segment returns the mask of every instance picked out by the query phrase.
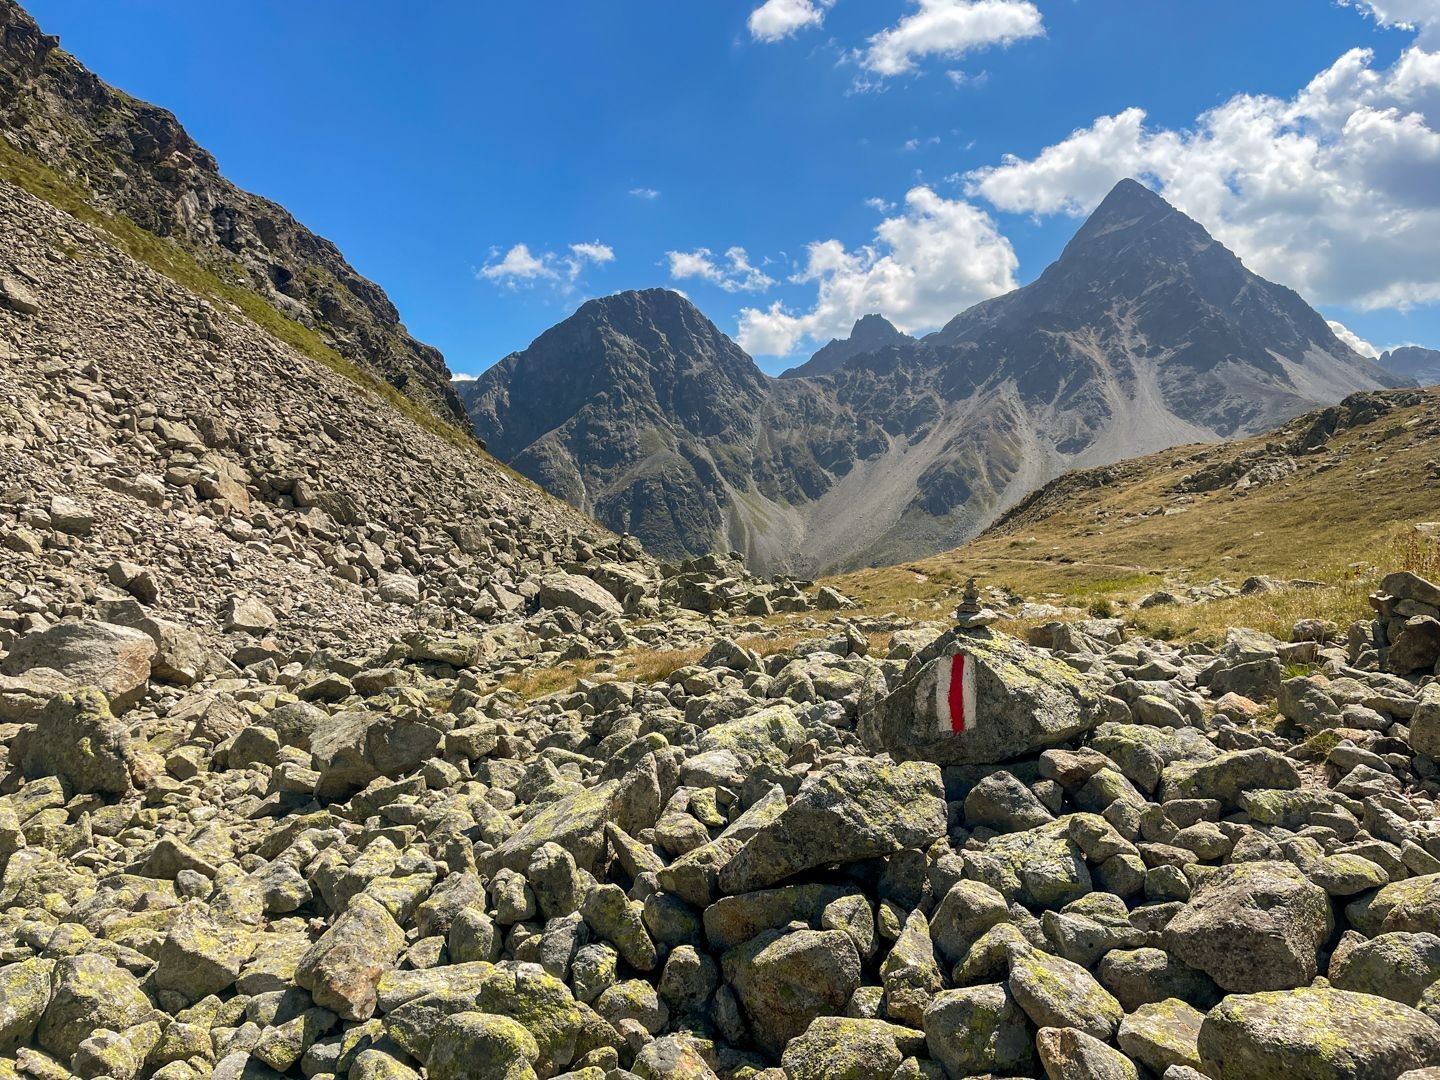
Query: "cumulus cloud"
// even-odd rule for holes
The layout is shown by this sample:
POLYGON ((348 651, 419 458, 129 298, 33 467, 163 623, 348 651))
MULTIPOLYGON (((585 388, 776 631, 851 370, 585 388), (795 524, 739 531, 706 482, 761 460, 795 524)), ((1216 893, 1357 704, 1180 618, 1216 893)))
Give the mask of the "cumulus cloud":
POLYGON ((900 20, 897 24, 871 37, 857 58, 863 67, 878 76, 887 77, 908 73, 914 69, 917 60, 929 57, 940 57, 953 60, 980 49, 997 46, 1007 46, 1018 41, 1043 35, 1044 27, 1040 10, 1028 0, 917 0, 918 9, 900 20))
POLYGON ((762 5, 751 12, 748 21, 749 30, 755 40, 767 43, 774 43, 794 35, 801 30, 822 24, 826 13, 836 0, 767 0, 762 5))
POLYGON ((608 264, 615 260, 615 251, 608 245, 597 242, 571 244, 565 253, 543 252, 537 256, 525 243, 516 244, 501 256, 498 250, 492 252, 491 261, 477 271, 478 277, 512 289, 548 283, 568 292, 575 286, 587 266, 608 264))
MULTIPOLYGON (((1172 203, 1201 222, 1259 273, 1296 288, 1316 303, 1354 306, 1362 309, 1399 308, 1440 301, 1440 182, 1440 55, 1414 46, 1388 68, 1378 68, 1370 50, 1352 49, 1291 98, 1242 94, 1205 113, 1183 131, 1152 127, 1139 107, 1098 119, 1029 159, 1008 157, 999 165, 966 174, 966 192, 1009 212, 1082 215, 1094 207, 1118 179, 1133 175, 1145 179, 1172 203)), ((1397 14, 1401 4, 1378 0, 1370 6, 1397 14)))
POLYGON ((762 292, 776 284, 774 279, 752 264, 745 249, 741 247, 730 247, 722 257, 717 257, 710 249, 702 248, 690 252, 672 251, 667 252, 671 277, 676 280, 699 278, 732 293, 745 292, 762 292))
POLYGON ((1418 31, 1421 35, 1417 43, 1426 48, 1440 47, 1440 12, 1440 0, 1340 0, 1347 6, 1356 8, 1369 15, 1384 27, 1418 31))
POLYGON ((637 187, 631 189, 629 193, 631 196, 645 201, 653 201, 659 198, 661 193, 657 189, 646 187, 637 187))
POLYGON ((852 251, 836 239, 810 244, 806 265, 791 281, 816 285, 817 303, 808 311, 794 311, 778 302, 765 309, 747 308, 740 313, 740 345, 755 355, 783 356, 793 353, 803 344, 846 335, 861 316, 878 311, 908 332, 937 328, 971 304, 1015 289, 1016 255, 989 215, 969 201, 947 199, 922 185, 908 192, 902 211, 880 222, 872 243, 852 251))
POLYGON ((1330 328, 1340 340, 1362 355, 1372 358, 1379 358, 1380 350, 1340 322, 1329 319, 1328 324, 1330 328))

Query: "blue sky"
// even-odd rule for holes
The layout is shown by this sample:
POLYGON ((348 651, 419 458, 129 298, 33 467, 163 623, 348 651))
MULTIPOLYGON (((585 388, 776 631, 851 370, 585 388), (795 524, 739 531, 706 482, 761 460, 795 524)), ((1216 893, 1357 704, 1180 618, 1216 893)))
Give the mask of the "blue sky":
POLYGON ((432 0, 401 7, 376 0, 256 0, 226 5, 177 0, 28 0, 42 26, 110 83, 174 110, 236 183, 279 201, 387 289, 415 335, 442 348, 454 371, 478 373, 594 296, 633 287, 677 286, 775 372, 807 353, 871 309, 913 330, 930 329, 977 300, 1037 277, 1116 178, 1135 172, 1217 233, 1258 271, 1292 286, 1370 343, 1440 342, 1440 0, 998 0, 571 0, 518 4, 432 0))

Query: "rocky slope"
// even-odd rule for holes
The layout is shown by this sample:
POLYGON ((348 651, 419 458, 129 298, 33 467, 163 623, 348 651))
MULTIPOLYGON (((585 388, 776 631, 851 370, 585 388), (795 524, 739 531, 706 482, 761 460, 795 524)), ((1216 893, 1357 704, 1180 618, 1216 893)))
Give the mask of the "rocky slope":
POLYGON ((732 546, 758 568, 811 572, 890 563, 943 550, 974 536, 1031 490, 1071 468, 1103 464, 1181 443, 1246 436, 1351 392, 1403 382, 1339 341, 1324 320, 1291 291, 1261 280, 1196 224, 1139 184, 1119 184, 1053 265, 1033 285, 975 307, 923 342, 888 332, 882 319, 858 325, 859 346, 837 341, 792 375, 823 370, 815 377, 768 380, 683 298, 659 290, 593 302, 524 352, 512 355, 466 390, 467 407, 478 431, 500 455, 556 493, 665 555, 732 546), (561 371, 585 386, 585 397, 559 389, 561 371), (703 331, 670 335, 656 329, 674 324, 703 331))
POLYGON ((172 113, 111 88, 63 50, 14 0, 0 1, 0 175, 8 166, 23 174, 34 161, 62 175, 82 199, 107 215, 121 215, 150 233, 177 241, 206 267, 257 294, 282 315, 316 331, 334 350, 417 400, 449 424, 464 426, 463 414, 440 352, 413 339, 401 323, 398 312, 380 287, 357 274, 331 242, 313 234, 276 203, 238 189, 221 175, 215 158, 191 139, 172 113))
POLYGON ((1422 386, 1429 386, 1440 384, 1440 351, 1411 346, 1388 351, 1379 358, 1379 364, 1388 371, 1403 378, 1409 379, 1422 386))

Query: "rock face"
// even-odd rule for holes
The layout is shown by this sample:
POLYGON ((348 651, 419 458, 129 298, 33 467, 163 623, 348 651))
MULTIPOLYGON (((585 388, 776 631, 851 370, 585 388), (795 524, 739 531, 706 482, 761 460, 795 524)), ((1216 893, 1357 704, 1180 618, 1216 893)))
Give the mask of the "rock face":
POLYGON ((1132 180, 1119 184, 1044 275, 1023 289, 978 305, 919 342, 900 334, 881 319, 862 320, 850 341, 833 343, 786 378, 772 381, 685 299, 662 289, 597 299, 462 390, 477 431, 500 457, 556 494, 667 558, 735 548, 759 571, 819 572, 898 562, 951 548, 976 535, 1037 486, 1073 468, 1102 465, 1176 444, 1250 435, 1351 392, 1408 383, 1351 350, 1297 294, 1254 276, 1196 223, 1132 180))
POLYGON ((1440 382, 1440 351, 1413 346, 1409 346, 1388 351, 1379 357, 1378 363, 1386 370, 1397 376, 1408 379, 1421 386, 1433 386, 1440 382))
POLYGON ((463 424, 463 412, 439 351, 415 341, 401 324, 398 312, 380 287, 358 275, 332 243, 312 233, 277 204, 237 188, 220 174, 215 157, 194 142, 172 113, 112 89, 57 46, 14 0, 0 2, 0 113, 10 144, 3 152, 28 155, 68 178, 104 213, 118 213, 156 236, 176 239, 202 264, 228 274, 239 268, 249 289, 278 313, 317 332, 336 351, 426 406, 449 424, 463 424))
POLYGON ((1111 713, 1097 688, 1070 666, 1003 634, 986 631, 945 636, 909 662, 900 685, 860 720, 859 735, 874 752, 886 751, 899 760, 927 760, 941 765, 990 764, 1037 753, 1095 728, 1111 713), (936 686, 957 652, 966 655, 975 679, 975 713, 959 733, 942 713, 936 686))

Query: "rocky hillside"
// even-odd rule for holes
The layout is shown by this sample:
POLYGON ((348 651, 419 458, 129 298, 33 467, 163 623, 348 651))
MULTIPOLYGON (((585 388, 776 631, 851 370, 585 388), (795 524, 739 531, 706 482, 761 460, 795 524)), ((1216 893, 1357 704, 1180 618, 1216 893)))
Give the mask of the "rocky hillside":
POLYGON ((1177 444, 1248 436, 1350 392, 1405 382, 1349 349, 1295 293, 1254 276, 1196 223, 1135 182, 1120 183, 1040 280, 1014 293, 979 305, 922 342, 901 335, 881 319, 862 320, 850 342, 834 342, 788 378, 770 381, 684 299, 658 290, 593 302, 527 350, 506 359, 467 390, 467 405, 478 432, 507 460, 557 494, 665 555, 733 546, 756 568, 810 572, 892 563, 946 549, 973 537, 1036 487, 1072 468, 1105 464, 1177 444), (575 379, 575 391, 561 387, 560 371, 575 379))
POLYGON ((1388 351, 1379 358, 1379 364, 1393 374, 1411 380, 1422 386, 1431 386, 1440 384, 1440 351, 1411 346, 1388 351))
POLYGON ((1264 436, 1215 445, 1185 446, 1108 466, 1071 472, 1031 494, 973 542, 935 557, 839 576, 830 582, 871 610, 939 613, 951 607, 965 580, 976 575, 999 593, 991 601, 1020 626, 1067 611, 1075 618, 1091 607, 1113 613, 1155 633, 1210 641, 1235 621, 1279 633, 1303 612, 1325 611, 1339 622, 1358 617, 1366 608, 1364 586, 1388 558, 1440 565, 1440 528, 1435 511, 1440 490, 1440 396, 1433 391, 1398 390, 1355 394, 1335 406, 1303 415, 1264 436))
POLYGON ((238 189, 221 175, 215 158, 192 140, 172 113, 110 87, 61 49, 14 0, 0 0, 0 175, 14 182, 34 181, 36 172, 59 174, 72 196, 110 217, 121 217, 156 236, 171 239, 223 280, 252 292, 282 316, 314 331, 327 346, 424 405, 447 423, 464 426, 463 413, 440 352, 411 338, 382 288, 357 274, 332 243, 310 232, 279 205, 238 189))

